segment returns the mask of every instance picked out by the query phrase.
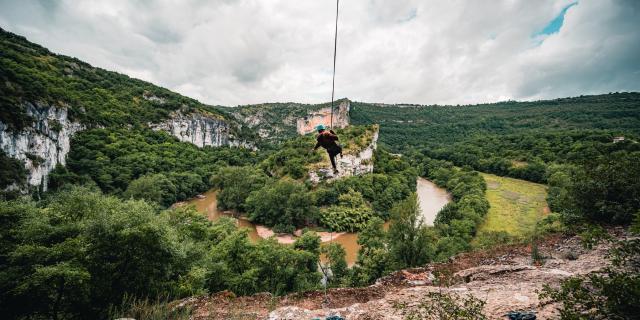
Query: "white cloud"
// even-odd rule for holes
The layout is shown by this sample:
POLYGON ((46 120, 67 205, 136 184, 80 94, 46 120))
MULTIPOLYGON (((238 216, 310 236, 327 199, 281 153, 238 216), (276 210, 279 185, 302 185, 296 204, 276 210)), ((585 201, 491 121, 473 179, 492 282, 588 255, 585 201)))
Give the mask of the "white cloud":
MULTIPOLYGON (((336 95, 362 101, 397 103, 473 103, 510 99, 536 99, 615 91, 640 91, 640 6, 637 1, 585 0, 568 9, 560 32, 545 36, 531 37, 574 0, 492 1, 342 0, 340 11, 336 95)), ((311 0, 129 1, 67 0, 53 1, 18 1, 0 0, 0 26, 60 53, 75 56, 92 64, 153 82, 210 104, 230 105, 278 101, 323 102, 330 99, 335 2, 311 0)))

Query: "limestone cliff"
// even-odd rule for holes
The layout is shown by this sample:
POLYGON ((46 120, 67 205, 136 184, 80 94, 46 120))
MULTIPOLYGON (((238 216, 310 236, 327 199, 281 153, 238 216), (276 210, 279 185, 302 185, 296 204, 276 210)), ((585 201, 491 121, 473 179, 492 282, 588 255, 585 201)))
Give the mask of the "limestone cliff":
POLYGON ((33 120, 31 126, 15 131, 10 130, 6 124, 0 122, 0 148, 9 156, 23 161, 29 173, 27 183, 31 186, 40 186, 43 191, 47 191, 47 176, 58 163, 64 165, 66 156, 70 149, 70 141, 73 135, 84 128, 82 124, 69 120, 67 108, 60 106, 26 103, 23 106, 25 111, 33 120))
MULTIPOLYGON (((319 104, 308 104, 290 103, 269 103, 254 105, 241 106, 230 108, 223 108, 223 110, 236 120, 248 128, 256 131, 261 141, 274 143, 281 142, 294 137, 299 134, 305 134, 313 131, 316 125, 321 123, 326 125, 330 125, 331 109, 329 103, 319 104)), ((334 127, 339 128, 343 128, 349 125, 350 100, 346 99, 341 99, 335 102, 334 113, 334 127)))
POLYGON ((243 141, 234 135, 231 129, 229 122, 217 116, 199 112, 194 112, 187 114, 180 112, 174 112, 170 118, 160 123, 154 124, 150 123, 149 125, 152 129, 165 131, 171 134, 183 142, 188 142, 200 147, 211 146, 215 147, 226 146, 230 146, 253 147, 248 141, 243 141))
POLYGON ((336 107, 334 107, 333 118, 332 120, 331 107, 321 109, 310 113, 304 117, 297 119, 296 126, 298 133, 304 135, 313 132, 316 126, 322 124, 328 127, 333 123, 333 128, 343 128, 349 125, 349 118, 350 104, 348 100, 344 100, 336 107))

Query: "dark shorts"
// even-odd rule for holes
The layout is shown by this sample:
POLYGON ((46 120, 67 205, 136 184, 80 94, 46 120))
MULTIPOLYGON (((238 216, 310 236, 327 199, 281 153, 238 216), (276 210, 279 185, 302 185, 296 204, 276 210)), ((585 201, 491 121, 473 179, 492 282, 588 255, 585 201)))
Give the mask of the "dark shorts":
POLYGON ((340 146, 337 146, 327 149, 327 152, 330 154, 328 155, 334 156, 340 154, 342 151, 342 147, 340 146))

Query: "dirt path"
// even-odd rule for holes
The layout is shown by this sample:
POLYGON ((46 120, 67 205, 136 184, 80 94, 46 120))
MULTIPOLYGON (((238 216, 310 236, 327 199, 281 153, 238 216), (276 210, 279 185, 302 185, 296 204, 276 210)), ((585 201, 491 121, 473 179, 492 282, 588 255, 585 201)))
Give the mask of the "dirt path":
POLYGON ((545 284, 556 285, 566 277, 586 274, 600 270, 608 264, 605 257, 609 245, 603 244, 589 251, 582 248, 578 238, 551 237, 538 246, 540 251, 547 258, 541 267, 531 264, 530 249, 525 245, 506 246, 489 251, 461 254, 447 263, 430 265, 426 267, 399 271, 379 280, 375 285, 363 288, 348 288, 332 289, 328 291, 328 304, 323 304, 324 296, 322 291, 316 291, 276 298, 268 294, 236 298, 226 292, 209 297, 193 298, 182 301, 182 305, 189 305, 195 308, 193 319, 304 319, 325 318, 332 315, 338 315, 347 319, 403 319, 402 309, 393 308, 399 302, 405 303, 409 308, 418 304, 428 293, 433 291, 452 292, 463 295, 470 294, 486 302, 485 313, 491 319, 505 319, 505 312, 517 310, 535 310, 539 319, 555 319, 555 305, 540 305, 537 292, 545 284), (437 278, 450 283, 448 287, 434 285, 437 278))

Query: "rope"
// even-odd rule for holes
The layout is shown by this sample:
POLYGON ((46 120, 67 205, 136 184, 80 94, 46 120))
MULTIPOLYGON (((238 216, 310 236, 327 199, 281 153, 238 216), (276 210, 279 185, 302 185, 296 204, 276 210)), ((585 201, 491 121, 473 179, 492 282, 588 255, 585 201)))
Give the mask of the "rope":
POLYGON ((336 60, 337 50, 337 44, 338 24, 339 4, 339 0, 336 0, 336 13, 335 28, 334 45, 333 68, 332 88, 331 101, 331 106, 330 129, 333 129, 333 123, 334 103, 335 81, 336 60))

